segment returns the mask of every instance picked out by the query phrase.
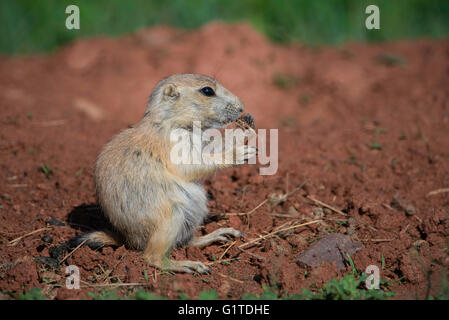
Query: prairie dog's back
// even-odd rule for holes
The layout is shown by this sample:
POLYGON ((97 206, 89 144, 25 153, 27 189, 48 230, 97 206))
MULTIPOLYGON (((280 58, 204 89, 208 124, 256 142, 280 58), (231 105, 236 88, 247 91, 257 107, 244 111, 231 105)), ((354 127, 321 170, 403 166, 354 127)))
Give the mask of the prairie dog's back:
POLYGON ((116 229, 124 234, 131 234, 127 237, 132 247, 143 247, 146 243, 137 239, 146 239, 150 233, 149 226, 155 223, 153 213, 160 212, 160 209, 167 205, 163 200, 166 194, 173 193, 173 182, 167 174, 164 162, 167 154, 162 150, 164 142, 156 139, 151 135, 151 131, 142 132, 134 127, 123 131, 111 140, 100 153, 95 166, 95 182, 100 204, 104 212, 116 229))

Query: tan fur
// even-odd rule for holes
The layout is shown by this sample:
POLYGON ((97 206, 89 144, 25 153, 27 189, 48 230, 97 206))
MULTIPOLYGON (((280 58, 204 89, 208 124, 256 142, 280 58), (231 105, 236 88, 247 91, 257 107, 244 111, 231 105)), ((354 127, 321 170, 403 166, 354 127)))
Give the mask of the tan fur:
MULTIPOLYGON (((191 245, 204 245, 216 241, 227 240, 223 235, 239 236, 241 233, 231 228, 220 229, 209 236, 194 238, 194 232, 207 214, 206 195, 198 180, 214 171, 232 165, 197 164, 173 164, 170 159, 170 152, 172 145, 169 138, 171 130, 181 128, 191 132, 193 121, 200 121, 205 128, 219 127, 222 122, 235 120, 244 109, 241 101, 212 78, 194 74, 172 75, 161 81, 152 92, 143 119, 132 128, 126 129, 113 138, 102 150, 97 160, 95 168, 95 182, 100 203, 105 214, 129 247, 143 250, 143 257, 150 264, 162 269, 184 272, 207 272, 208 268, 200 262, 170 260, 167 256, 173 246, 191 245), (207 86, 215 90, 215 96, 209 97, 199 91, 207 86)), ((120 236, 112 236, 105 233, 95 232, 85 236, 90 241, 106 245, 118 245, 120 236)), ((256 151, 246 146, 242 146, 229 152, 239 151, 249 157, 254 155, 256 151)))

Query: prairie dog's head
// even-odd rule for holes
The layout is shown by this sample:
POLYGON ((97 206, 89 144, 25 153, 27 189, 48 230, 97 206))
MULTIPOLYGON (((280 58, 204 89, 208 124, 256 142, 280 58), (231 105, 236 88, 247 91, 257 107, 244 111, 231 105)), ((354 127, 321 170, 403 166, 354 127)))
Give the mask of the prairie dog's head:
POLYGON ((164 127, 173 128, 183 128, 188 129, 192 127, 194 121, 200 121, 202 128, 222 128, 239 117, 244 108, 243 104, 238 98, 212 78, 207 76, 196 74, 176 74, 166 78, 158 83, 152 92, 145 112, 144 117, 150 117, 152 122, 164 127))

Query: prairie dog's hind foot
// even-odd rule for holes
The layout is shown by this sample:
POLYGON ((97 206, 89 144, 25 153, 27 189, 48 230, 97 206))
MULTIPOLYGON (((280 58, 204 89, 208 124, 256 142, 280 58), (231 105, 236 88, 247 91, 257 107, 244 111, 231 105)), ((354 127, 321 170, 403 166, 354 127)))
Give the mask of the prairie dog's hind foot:
POLYGON ((210 269, 206 265, 201 262, 197 261, 183 260, 182 261, 170 260, 168 259, 161 263, 155 262, 150 258, 146 258, 148 264, 159 269, 163 271, 168 271, 190 273, 196 272, 202 274, 206 274, 210 273, 210 269))
POLYGON ((189 245, 193 246, 202 247, 212 244, 213 242, 222 241, 227 242, 230 240, 224 236, 226 235, 230 235, 234 237, 242 237, 243 233, 242 232, 230 227, 228 228, 220 228, 212 232, 207 235, 200 237, 196 237, 191 241, 189 245))

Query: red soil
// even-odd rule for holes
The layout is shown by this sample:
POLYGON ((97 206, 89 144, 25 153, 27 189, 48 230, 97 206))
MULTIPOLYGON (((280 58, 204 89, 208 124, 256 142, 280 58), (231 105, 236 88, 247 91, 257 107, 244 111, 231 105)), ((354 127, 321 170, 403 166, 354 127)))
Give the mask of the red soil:
MULTIPOLYGON (((295 263, 295 256, 328 232, 348 233, 366 247, 353 256, 356 268, 362 271, 371 264, 381 267, 383 255, 385 263, 380 273, 383 280, 401 280, 388 288, 404 299, 423 298, 427 284, 427 272, 432 271, 431 294, 437 294, 441 281, 441 272, 448 270, 449 192, 427 195, 433 190, 449 188, 449 40, 424 40, 370 45, 354 44, 329 48, 310 48, 299 45, 287 46, 274 45, 246 24, 228 25, 214 23, 193 32, 183 32, 163 27, 148 29, 117 39, 99 37, 77 41, 46 56, 0 57, 0 288, 6 296, 40 286, 50 298, 68 299, 88 297, 87 293, 112 288, 111 281, 144 283, 147 290, 175 299, 181 292, 194 299, 203 289, 216 289, 221 298, 240 298, 242 294, 263 292, 262 285, 275 285, 283 292, 296 293, 305 288, 316 288, 332 278, 352 271, 349 267, 341 271, 330 265, 307 272, 295 263), (214 76, 245 103, 246 111, 255 116, 257 128, 279 128, 279 170, 275 176, 259 176, 257 166, 244 166, 220 172, 203 181, 211 195, 210 208, 211 218, 198 233, 209 232, 221 226, 232 226, 246 233, 224 254, 230 244, 215 244, 204 249, 192 248, 173 250, 173 258, 207 261, 236 258, 228 264, 214 264, 210 275, 170 274, 160 272, 145 264, 139 252, 123 248, 105 248, 97 253, 86 246, 78 249, 57 269, 48 271, 34 260, 39 256, 49 256, 50 247, 59 245, 83 230, 83 223, 92 222, 88 217, 97 214, 92 167, 101 147, 116 133, 139 120, 143 113, 149 93, 160 79, 172 73, 201 73, 214 76), (314 219, 313 209, 317 207, 307 194, 344 212, 346 217, 325 208, 323 223, 292 229, 240 250, 238 246, 284 224, 306 222, 314 219), (306 186, 272 209, 267 203, 250 215, 224 215, 230 212, 248 212, 271 194, 285 193, 306 180, 306 186), (52 280, 64 285, 64 266, 67 262, 81 268, 81 290, 70 290, 49 284, 52 280), (48 225, 52 228, 31 233, 10 246, 9 241, 48 225), (66 226, 54 226, 47 223, 50 217, 66 222, 66 226), (41 241, 44 234, 53 237, 52 245, 41 241), (43 163, 52 170, 46 175, 41 169, 43 163), (89 283, 107 286, 89 287, 89 283)), ((121 287, 118 294, 129 295, 136 287, 121 287)))

